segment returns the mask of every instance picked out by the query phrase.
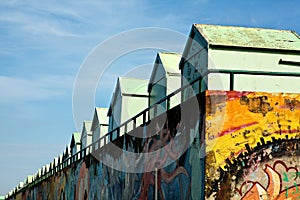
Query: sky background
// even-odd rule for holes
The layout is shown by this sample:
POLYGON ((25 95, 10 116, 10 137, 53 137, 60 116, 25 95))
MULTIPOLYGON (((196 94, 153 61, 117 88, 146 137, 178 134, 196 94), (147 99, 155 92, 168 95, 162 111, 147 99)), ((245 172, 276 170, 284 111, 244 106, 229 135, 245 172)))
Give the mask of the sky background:
MULTIPOLYGON (((74 0, 66 1, 53 0, 49 1, 23 0, 1 0, 0 5, 0 126, 0 195, 6 194, 30 174, 34 174, 38 169, 52 161, 54 157, 62 153, 69 142, 72 132, 77 130, 73 119, 72 104, 73 85, 77 74, 85 59, 95 47, 106 39, 121 32, 136 28, 151 27, 169 28, 188 36, 192 23, 200 23, 283 29, 292 29, 300 34, 300 1, 296 0, 284 1, 275 0, 269 1, 254 0, 250 1, 232 0, 224 1, 218 0, 156 1, 130 0, 121 2, 117 1, 92 0, 78 1, 74 0)), ((148 64, 148 71, 149 77, 156 54, 156 50, 145 50, 122 57, 113 63, 111 70, 106 73, 106 78, 98 87, 103 89, 95 91, 95 106, 104 107, 108 106, 117 77, 125 74, 138 75, 129 71, 140 65, 148 64)), ((180 42, 179 49, 184 47, 185 42, 180 42)), ((93 112, 87 120, 92 120, 93 112)))

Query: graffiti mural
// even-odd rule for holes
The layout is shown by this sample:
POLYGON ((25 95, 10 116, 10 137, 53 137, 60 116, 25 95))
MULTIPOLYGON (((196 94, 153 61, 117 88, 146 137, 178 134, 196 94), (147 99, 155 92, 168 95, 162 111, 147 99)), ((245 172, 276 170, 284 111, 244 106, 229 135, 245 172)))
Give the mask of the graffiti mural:
POLYGON ((206 91, 206 103, 205 136, 206 148, 205 195, 207 199, 296 199, 300 199, 299 190, 298 172, 300 168, 299 164, 300 120, 299 94, 274 94, 259 92, 212 91, 206 91))
MULTIPOLYGON (((193 108, 186 102, 169 110, 165 121, 153 119, 151 123, 145 127, 138 127, 132 131, 147 133, 148 138, 135 138, 133 134, 123 135, 113 142, 126 151, 148 153, 153 152, 155 156, 147 157, 139 163, 147 172, 143 173, 129 173, 116 170, 106 166, 90 154, 60 170, 44 180, 13 195, 10 199, 52 199, 88 199, 92 200, 109 199, 154 199, 156 187, 158 199, 185 199, 189 200, 202 199, 216 199, 225 200, 230 199, 243 200, 247 199, 260 200, 300 199, 300 94, 223 91, 208 91, 197 96, 201 112, 199 117, 194 115, 193 108), (182 118, 180 114, 181 109, 188 109, 189 115, 182 118), (187 147, 185 152, 180 152, 180 146, 187 147), (155 182, 156 177, 155 166, 157 170, 157 186, 155 182), (158 151, 165 146, 165 152, 158 151), (172 160, 171 164, 166 164, 168 160, 172 160), (187 136, 183 140, 182 136, 187 136)), ((110 157, 123 165, 120 154, 113 151, 110 157)))
MULTIPOLYGON (((197 166, 200 166, 200 160, 199 153, 200 145, 199 138, 193 142, 191 151, 189 147, 190 134, 200 134, 194 129, 190 130, 189 126, 197 126, 197 120, 189 119, 185 119, 190 125, 186 125, 180 118, 180 107, 177 106, 168 111, 165 121, 152 119, 153 124, 143 128, 150 137, 142 139, 127 135, 119 137, 114 143, 120 146, 124 144, 124 150, 145 153, 154 152, 154 156, 147 157, 141 162, 144 169, 148 172, 142 173, 127 173, 113 169, 105 165, 90 154, 75 162, 69 166, 60 170, 45 180, 14 195, 11 199, 40 199, 67 200, 71 199, 78 200, 85 200, 89 199, 93 200, 108 199, 116 200, 123 199, 154 199, 155 191, 155 171, 150 169, 157 168, 157 187, 159 199, 197 199, 199 192, 199 177, 191 182, 192 175, 200 176, 197 166), (176 135, 182 136, 187 135, 189 140, 173 140, 176 135), (188 151, 180 152, 180 145, 185 145, 188 151), (166 151, 159 151, 163 146, 166 151), (168 159, 174 161, 167 164, 168 159)), ((120 163, 121 156, 118 153, 112 152, 109 158, 116 160, 120 163)), ((132 131, 141 131, 140 127, 132 131)), ((191 119, 194 116, 190 115, 191 119)))

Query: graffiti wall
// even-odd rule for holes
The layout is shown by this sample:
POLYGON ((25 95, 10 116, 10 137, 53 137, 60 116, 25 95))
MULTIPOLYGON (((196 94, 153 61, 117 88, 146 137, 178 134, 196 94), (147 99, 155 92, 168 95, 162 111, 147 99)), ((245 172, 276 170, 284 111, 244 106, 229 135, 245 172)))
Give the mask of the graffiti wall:
POLYGON ((252 92, 248 92, 206 91, 206 110, 205 131, 206 153, 206 164, 205 195, 207 199, 277 199, 300 199, 300 165, 299 158, 300 153, 299 149, 300 141, 300 94, 275 94, 252 92))
MULTIPOLYGON (((31 199, 44 200, 66 200, 73 199, 77 200, 122 199, 154 199, 156 185, 157 189, 157 195, 158 199, 198 199, 201 189, 201 173, 199 168, 201 164, 199 154, 200 144, 196 129, 198 125, 196 117, 191 114, 185 119, 181 121, 181 107, 177 106, 163 115, 151 120, 146 127, 139 127, 135 129, 129 134, 120 137, 113 143, 127 151, 145 153, 154 152, 154 157, 148 157, 144 159, 137 158, 145 170, 145 173, 131 173, 117 170, 103 164, 100 159, 95 156, 97 152, 94 152, 68 167, 56 173, 52 176, 31 188, 27 188, 15 195, 10 199, 16 199, 27 200, 31 199), (133 132, 140 132, 145 133, 149 136, 145 138, 135 137, 133 132), (158 168, 157 173, 150 169, 154 169, 154 165, 158 168), (165 151, 158 151, 165 146, 165 151), (193 181, 191 177, 197 177, 193 181), (182 150, 182 146, 187 147, 182 150), (157 179, 157 186, 155 182, 157 179)), ((115 160, 122 165, 124 160, 120 153, 116 152, 110 152, 110 158, 115 160)), ((101 155, 101 149, 97 154, 101 155)))
MULTIPOLYGON (((195 106, 190 100, 168 111, 165 116, 161 115, 147 123, 144 127, 138 127, 129 134, 121 136, 112 143, 127 152, 139 153, 136 159, 138 164, 143 167, 145 173, 130 173, 108 167, 98 158, 91 154, 56 173, 39 184, 24 189, 10 199, 71 199, 82 200, 89 199, 93 200, 104 199, 154 199, 156 187, 158 199, 194 199, 236 199, 240 200, 249 199, 253 200, 260 199, 300 199, 300 94, 296 94, 222 91, 207 91, 196 98, 200 113, 195 112, 195 106), (155 156, 143 158, 139 157, 140 153, 151 153, 155 156), (147 137, 135 137, 142 134, 147 137), (155 174, 154 165, 158 168, 155 174), (158 151, 164 147, 164 152, 158 151)), ((120 152, 111 152, 110 158, 122 165, 128 164, 120 152)), ((97 154, 102 155, 101 148, 97 154)))

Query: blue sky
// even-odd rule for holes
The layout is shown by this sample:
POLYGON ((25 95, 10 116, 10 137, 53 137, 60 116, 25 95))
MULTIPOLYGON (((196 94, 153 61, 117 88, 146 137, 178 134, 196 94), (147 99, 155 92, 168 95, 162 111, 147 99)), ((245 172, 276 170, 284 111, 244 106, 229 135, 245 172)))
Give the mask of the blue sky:
MULTIPOLYGON (((0 4, 0 89, 1 93, 0 104, 0 194, 4 194, 13 188, 29 174, 34 174, 41 167, 51 161, 64 150, 72 132, 76 131, 72 110, 72 100, 73 84, 81 65, 92 50, 101 42, 111 36, 130 29, 148 27, 158 27, 171 29, 188 36, 192 23, 202 23, 283 29, 292 29, 300 34, 300 2, 296 0, 286 1, 273 0, 269 1, 239 1, 195 0, 181 1, 177 0, 169 1, 155 1, 132 0, 120 2, 115 0, 109 1, 100 0, 96 1, 89 0, 85 1, 68 1, 2 0, 0 4)), ((105 90, 96 92, 95 106, 107 107, 115 84, 116 77, 123 75, 133 67, 154 62, 155 50, 147 50, 122 57, 114 63, 114 67, 106 73, 105 90)), ((185 46, 183 41, 181 47, 185 46)))

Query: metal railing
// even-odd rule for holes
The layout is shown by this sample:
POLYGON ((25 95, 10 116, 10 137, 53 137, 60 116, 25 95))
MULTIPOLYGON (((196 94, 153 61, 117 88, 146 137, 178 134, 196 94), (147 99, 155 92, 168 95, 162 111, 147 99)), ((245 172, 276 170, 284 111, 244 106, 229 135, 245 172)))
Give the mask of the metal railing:
MULTIPOLYGON (((93 143, 87 146, 75 154, 70 156, 58 163, 54 163, 54 167, 50 166, 49 170, 45 170, 41 175, 38 174, 34 177, 32 182, 28 183, 25 182, 23 188, 15 188, 12 194, 7 197, 13 196, 17 193, 21 192, 26 189, 34 186, 45 180, 66 168, 77 162, 81 160, 94 151, 100 149, 110 142, 111 142, 120 137, 121 129, 124 135, 135 129, 136 127, 145 125, 149 120, 149 111, 154 108, 154 113, 157 113, 157 105, 166 102, 170 105, 171 98, 183 91, 189 87, 193 87, 193 85, 197 83, 200 84, 199 90, 201 90, 201 85, 202 79, 211 73, 215 73, 230 74, 230 90, 234 90, 234 75, 239 74, 257 75, 276 76, 287 76, 300 77, 300 73, 292 72, 279 72, 257 71, 235 70, 220 70, 212 69, 208 70, 200 75, 196 79, 192 81, 188 84, 176 90, 139 113, 130 119, 129 119, 116 128, 109 132, 93 143), (142 119, 142 123, 137 126, 137 120, 140 116, 142 119), (116 137, 113 138, 114 133, 116 133, 116 137)), ((171 109, 167 105, 167 110, 171 109)), ((200 91, 197 92, 200 93, 200 91)))

